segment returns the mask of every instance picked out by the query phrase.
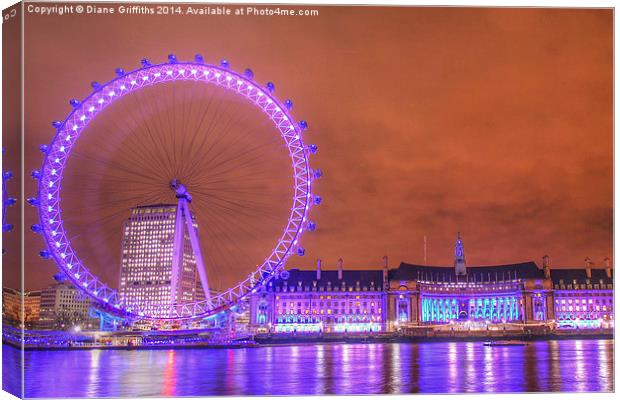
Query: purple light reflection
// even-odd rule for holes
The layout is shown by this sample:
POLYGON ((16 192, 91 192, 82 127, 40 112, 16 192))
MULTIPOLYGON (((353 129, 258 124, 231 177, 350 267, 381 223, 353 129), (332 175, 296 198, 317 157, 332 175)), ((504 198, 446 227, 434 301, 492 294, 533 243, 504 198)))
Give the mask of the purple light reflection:
MULTIPOLYGON (((534 341, 529 346, 485 347, 480 342, 383 344, 331 344, 212 350, 187 349, 173 350, 173 364, 168 351, 144 350, 131 352, 107 350, 94 357, 86 351, 25 352, 26 397, 145 396, 161 396, 169 393, 179 396, 240 395, 303 395, 326 394, 519 392, 554 391, 611 391, 613 387, 613 340, 562 341, 534 341), (84 368, 97 371, 91 374, 84 368)), ((4 352, 18 354, 18 350, 4 345, 4 352)))

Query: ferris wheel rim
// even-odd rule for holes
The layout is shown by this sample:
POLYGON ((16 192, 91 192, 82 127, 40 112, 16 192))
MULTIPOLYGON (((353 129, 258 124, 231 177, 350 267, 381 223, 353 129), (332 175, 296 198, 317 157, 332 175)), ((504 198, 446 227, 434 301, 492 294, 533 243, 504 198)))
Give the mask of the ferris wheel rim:
POLYGON ((311 203, 312 176, 309 161, 309 151, 302 138, 302 132, 306 126, 304 121, 297 122, 290 114, 290 100, 282 104, 272 93, 274 84, 268 83, 265 89, 254 81, 251 72, 243 75, 228 68, 228 63, 219 66, 202 62, 202 58, 192 61, 177 61, 175 56, 169 63, 152 64, 144 59, 142 67, 128 72, 117 69, 117 76, 106 83, 94 86, 94 90, 81 101, 71 100, 72 110, 62 122, 53 122, 56 131, 52 140, 45 148, 45 155, 38 177, 38 208, 40 231, 48 247, 44 252, 55 261, 58 267, 80 291, 86 294, 105 310, 131 318, 142 319, 172 320, 208 317, 229 308, 268 282, 283 268, 287 260, 299 246, 299 240, 309 222, 307 217, 311 203), (61 183, 72 148, 82 133, 100 112, 124 96, 161 83, 179 81, 193 81, 224 88, 242 97, 267 115, 285 143, 292 163, 294 187, 293 204, 282 235, 263 263, 237 284, 207 300, 177 305, 161 306, 149 314, 123 304, 119 297, 118 290, 110 288, 88 269, 77 255, 65 230, 61 207, 61 183))

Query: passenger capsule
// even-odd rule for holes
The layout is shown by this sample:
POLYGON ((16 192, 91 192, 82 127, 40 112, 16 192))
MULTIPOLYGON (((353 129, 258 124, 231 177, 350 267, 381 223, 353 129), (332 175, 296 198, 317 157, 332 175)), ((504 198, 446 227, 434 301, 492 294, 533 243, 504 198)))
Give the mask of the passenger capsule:
POLYGON ((32 224, 30 228, 32 232, 39 234, 43 232, 43 228, 38 224, 32 224))
POLYGON ((49 259, 51 257, 51 253, 47 250, 43 250, 39 252, 39 256, 44 259, 49 259))

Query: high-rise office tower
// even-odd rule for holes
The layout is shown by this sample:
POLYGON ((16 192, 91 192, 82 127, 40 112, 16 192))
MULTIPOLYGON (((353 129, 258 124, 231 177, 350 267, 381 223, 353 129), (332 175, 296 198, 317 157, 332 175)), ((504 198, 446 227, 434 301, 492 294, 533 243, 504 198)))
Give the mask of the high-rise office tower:
MULTIPOLYGON (((197 284, 197 267, 195 255, 191 245, 186 220, 177 225, 177 215, 185 220, 187 214, 177 212, 178 204, 158 204, 158 205, 140 206, 132 209, 130 218, 125 222, 123 229, 122 254, 119 292, 122 300, 130 307, 136 307, 153 316, 159 306, 168 306, 172 304, 181 304, 196 301, 196 291, 201 289, 197 284), (175 228, 183 229, 182 254, 179 254, 178 277, 173 277, 174 265, 175 228), (177 288, 172 288, 175 281, 177 288)), ((191 215, 193 228, 197 231, 197 226, 194 216, 191 215)))

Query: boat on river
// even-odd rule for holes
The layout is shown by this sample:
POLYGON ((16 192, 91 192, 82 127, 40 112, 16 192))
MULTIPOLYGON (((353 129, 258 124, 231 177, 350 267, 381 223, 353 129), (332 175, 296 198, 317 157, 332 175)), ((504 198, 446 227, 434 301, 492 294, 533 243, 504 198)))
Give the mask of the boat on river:
POLYGON ((497 346, 525 346, 529 345, 529 342, 517 340, 501 340, 497 341, 488 341, 483 343, 484 346, 494 347, 497 346))

